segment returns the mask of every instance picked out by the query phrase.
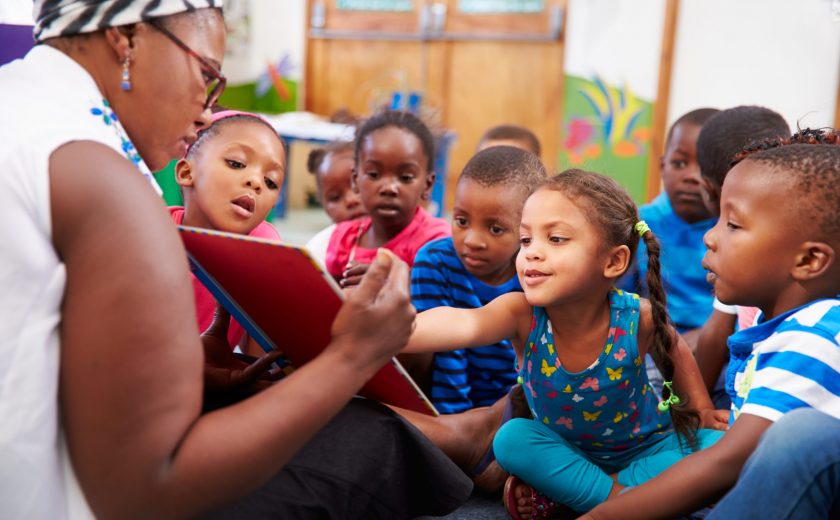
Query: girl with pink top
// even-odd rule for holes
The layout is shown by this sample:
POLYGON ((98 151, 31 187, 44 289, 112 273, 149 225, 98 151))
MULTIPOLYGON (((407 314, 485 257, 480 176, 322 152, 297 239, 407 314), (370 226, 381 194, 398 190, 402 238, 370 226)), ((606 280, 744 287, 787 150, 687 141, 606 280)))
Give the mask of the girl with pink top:
POLYGON ((447 221, 430 216, 421 205, 428 199, 435 177, 433 169, 434 151, 434 139, 430 131, 420 119, 410 113, 397 111, 386 111, 368 119, 358 131, 355 146, 355 167, 352 177, 353 190, 358 193, 369 216, 356 220, 339 223, 331 236, 327 252, 326 265, 328 271, 344 288, 358 284, 376 254, 377 248, 386 248, 411 265, 417 252, 426 242, 451 235, 451 226, 447 221))
MULTIPOLYGON (((279 240, 277 230, 264 220, 277 201, 285 172, 286 159, 283 143, 271 125, 260 116, 240 111, 224 111, 213 114, 210 125, 199 133, 198 137, 175 167, 176 180, 183 191, 184 207, 173 206, 168 209, 175 224, 248 235, 252 237, 279 240)), ((218 380, 221 387, 239 386, 235 380, 250 385, 280 355, 273 353, 266 355, 256 343, 248 337, 240 324, 231 318, 227 338, 230 346, 239 345, 242 351, 253 356, 263 356, 257 363, 249 365, 233 355, 229 350, 209 351, 205 349, 206 363, 205 372, 209 381, 218 380), (210 377, 211 372, 218 377, 210 377)), ((208 290, 196 277, 192 276, 199 330, 206 330, 213 321, 217 302, 208 290)))

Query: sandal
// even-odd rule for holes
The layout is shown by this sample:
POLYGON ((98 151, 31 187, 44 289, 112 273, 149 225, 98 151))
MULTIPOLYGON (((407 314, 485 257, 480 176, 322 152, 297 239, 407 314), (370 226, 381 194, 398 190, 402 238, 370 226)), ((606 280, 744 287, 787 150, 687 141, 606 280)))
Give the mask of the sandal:
POLYGON ((503 493, 503 502, 506 510, 512 519, 517 520, 523 520, 517 508, 517 498, 515 494, 517 487, 524 484, 530 491, 532 507, 531 519, 575 518, 579 515, 567 506, 556 502, 536 490, 517 477, 512 475, 506 481, 503 493))

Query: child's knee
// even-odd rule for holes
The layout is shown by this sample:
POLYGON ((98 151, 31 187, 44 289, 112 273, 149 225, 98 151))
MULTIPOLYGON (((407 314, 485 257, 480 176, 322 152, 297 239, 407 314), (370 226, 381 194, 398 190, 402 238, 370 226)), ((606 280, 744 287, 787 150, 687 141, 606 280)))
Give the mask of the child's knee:
POLYGON ((507 471, 514 474, 517 474, 516 468, 522 457, 523 452, 527 451, 526 447, 529 439, 533 438, 534 432, 534 421, 530 419, 519 418, 515 418, 508 421, 501 426, 494 437, 493 444, 493 449, 498 463, 507 471))

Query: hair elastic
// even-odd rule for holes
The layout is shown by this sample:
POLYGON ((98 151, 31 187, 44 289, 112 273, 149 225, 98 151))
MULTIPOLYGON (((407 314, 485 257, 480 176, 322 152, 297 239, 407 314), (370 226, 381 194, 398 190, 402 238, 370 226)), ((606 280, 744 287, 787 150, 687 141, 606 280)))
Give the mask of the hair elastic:
POLYGON ((650 230, 649 226, 648 225, 644 220, 640 220, 635 224, 634 229, 639 235, 641 237, 643 237, 645 233, 649 232, 650 230))
POLYGON ((668 398, 663 400, 658 403, 657 407, 660 412, 665 412, 669 410, 672 406, 678 406, 681 402, 680 398, 674 393, 671 387, 673 382, 669 381, 665 381, 663 384, 663 388, 668 390, 669 394, 668 398))

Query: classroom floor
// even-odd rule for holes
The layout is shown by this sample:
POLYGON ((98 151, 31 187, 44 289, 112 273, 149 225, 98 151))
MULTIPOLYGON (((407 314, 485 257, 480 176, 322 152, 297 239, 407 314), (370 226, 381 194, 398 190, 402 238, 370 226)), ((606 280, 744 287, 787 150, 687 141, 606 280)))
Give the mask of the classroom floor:
POLYGON ((303 245, 318 232, 328 226, 332 223, 322 208, 309 208, 305 209, 295 209, 289 210, 284 218, 276 218, 271 222, 277 230, 284 242, 294 245, 303 245))

